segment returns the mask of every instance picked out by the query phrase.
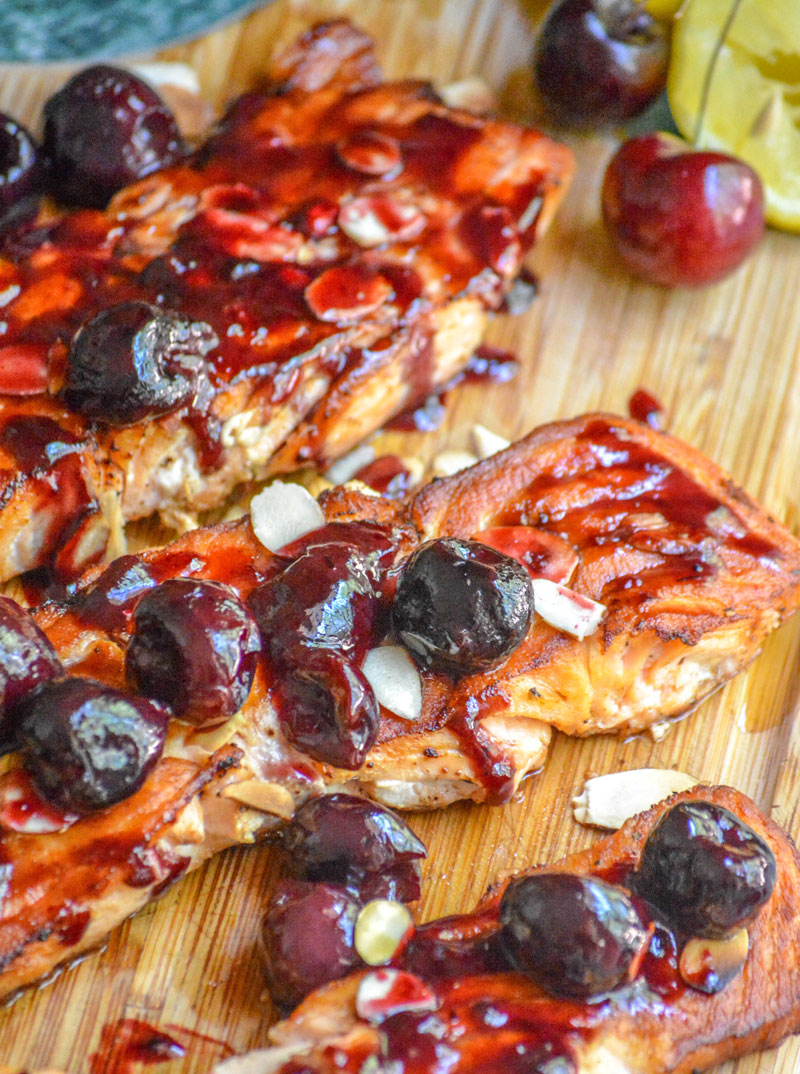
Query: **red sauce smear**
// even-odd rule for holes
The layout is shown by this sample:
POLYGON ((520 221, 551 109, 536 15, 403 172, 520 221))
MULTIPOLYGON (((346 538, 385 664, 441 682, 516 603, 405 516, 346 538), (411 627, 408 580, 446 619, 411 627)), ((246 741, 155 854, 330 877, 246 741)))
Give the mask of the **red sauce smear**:
POLYGON ((633 419, 638 420, 656 430, 661 430, 663 426, 664 407, 658 399, 648 391, 640 388, 630 397, 628 405, 630 415, 633 419))
POLYGON ((392 498, 400 498, 407 492, 411 485, 412 475, 403 461, 397 455, 382 455, 363 467, 355 474, 355 478, 385 496, 392 498))
POLYGON ((225 1042, 198 1032, 170 1024, 167 1028, 169 1033, 142 1020, 131 1018, 124 1018, 105 1025, 102 1030, 99 1049, 89 1057, 89 1074, 130 1074, 135 1064, 153 1065, 183 1058, 196 1044, 202 1053, 210 1052, 209 1061, 227 1058, 235 1054, 233 1048, 225 1042))
POLYGON ((385 428, 394 431, 433 431, 439 427, 444 418, 448 393, 459 384, 505 383, 513 379, 519 371, 520 365, 519 360, 509 352, 487 345, 480 345, 460 372, 438 391, 427 396, 421 404, 418 400, 410 407, 405 409, 385 424, 385 428))

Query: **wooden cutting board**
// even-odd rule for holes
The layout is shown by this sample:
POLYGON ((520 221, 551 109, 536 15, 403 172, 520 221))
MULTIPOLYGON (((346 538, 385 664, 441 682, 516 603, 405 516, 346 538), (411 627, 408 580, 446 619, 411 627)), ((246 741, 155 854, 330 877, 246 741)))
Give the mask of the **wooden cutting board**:
MULTIPOLYGON (((664 403, 670 430, 705 451, 792 529, 800 530, 800 305, 800 239, 771 232, 756 255, 726 283, 700 291, 675 293, 633 282, 616 261, 599 219, 599 186, 613 141, 589 137, 573 142, 579 164, 575 183, 554 226, 529 263, 542 282, 540 297, 524 317, 496 319, 489 340, 518 354, 523 369, 511 385, 465 387, 451 395, 447 420, 435 434, 386 434, 382 447, 428 460, 441 449, 470 447, 470 426, 477 419, 510 439, 545 421, 599 408, 625 413, 631 393, 644 386, 664 403)), ((137 1074, 141 1068, 115 1061, 107 1046, 119 1019, 134 1017, 164 1028, 188 1047, 185 1057, 161 1068, 168 1074, 207 1074, 215 1058, 264 1043, 272 1015, 261 977, 256 935, 276 867, 269 848, 227 852, 114 933, 103 950, 0 1013, 0 1062, 17 1071, 50 1067, 76 1074, 137 1074)), ((575 850, 596 837, 571 819, 570 800, 590 774, 643 765, 680 768, 706 781, 731 783, 752 796, 796 837, 800 834, 800 670, 800 618, 775 634, 751 669, 655 741, 647 736, 570 741, 559 736, 544 770, 505 808, 453 807, 441 814, 413 816, 412 825, 429 846, 421 914, 423 918, 469 909, 489 882, 507 872, 575 850)), ((275 49, 321 17, 350 15, 375 36, 388 75, 429 77, 440 83, 477 73, 493 86, 510 114, 529 120, 528 67, 535 0, 526 9, 511 0, 280 0, 252 17, 161 55, 190 62, 199 73, 206 95, 218 107, 254 81, 275 49)), ((0 69, 0 108, 35 126, 44 100, 64 78, 65 70, 0 69)), ((790 1074, 800 1069, 800 1041, 724 1068, 727 1072, 790 1074)), ((139 541, 165 536, 152 526, 137 533, 139 541)))

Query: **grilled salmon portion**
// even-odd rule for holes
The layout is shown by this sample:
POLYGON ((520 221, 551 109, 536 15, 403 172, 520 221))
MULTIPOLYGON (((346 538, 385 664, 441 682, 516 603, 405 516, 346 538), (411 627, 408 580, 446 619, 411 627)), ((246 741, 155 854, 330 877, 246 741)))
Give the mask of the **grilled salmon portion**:
MULTIPOLYGON (((738 952, 727 983, 692 977, 691 945, 705 945, 672 926, 664 909, 633 901, 649 934, 643 958, 631 964, 626 979, 590 998, 562 994, 512 968, 501 924, 501 904, 506 881, 473 913, 422 925, 388 970, 368 971, 318 989, 269 1034, 275 1046, 219 1063, 214 1074, 275 1074, 300 1070, 323 1074, 344 1068, 349 1058, 380 1070, 393 1063, 414 1074, 433 1074, 453 1069, 484 1074, 521 1068, 591 1074, 688 1074, 775 1044, 800 1028, 800 858, 792 841, 745 796, 731 788, 696 786, 629 820, 621 830, 580 853, 530 872, 527 877, 555 874, 609 881, 625 892, 635 889, 643 849, 660 820, 677 806, 716 807, 727 811, 764 841, 776 863, 776 881, 768 898, 747 926, 747 935, 705 944, 712 973, 725 948, 738 952)), ((575 950, 563 955, 574 967, 586 958, 590 932, 576 917, 575 950)), ((611 917, 610 907, 596 903, 591 910, 611 917)), ((535 942, 531 940, 530 959, 538 957, 535 942)))
POLYGON ((4 327, 0 343, 0 581, 42 565, 70 578, 120 543, 125 521, 159 512, 168 524, 219 504, 241 482, 338 456, 405 407, 420 401, 462 369, 481 340, 489 311, 500 309, 530 247, 551 219, 571 177, 571 152, 533 130, 446 106, 427 82, 382 83, 370 38, 343 21, 314 27, 275 62, 261 89, 235 102, 219 126, 189 158, 117 193, 107 208, 43 217, 38 227, 8 238, 0 249, 0 297, 4 327), (177 316, 178 351, 136 360, 138 383, 108 337, 91 361, 79 362, 76 333, 97 316, 137 301, 177 316))
POLYGON ((223 583, 267 619, 273 598, 286 625, 277 647, 265 642, 248 698, 234 715, 210 730, 173 718, 162 758, 136 796, 70 824, 53 817, 26 775, 24 754, 10 751, 0 762, 0 879, 8 888, 0 909, 0 995, 20 988, 86 948, 182 873, 229 844, 252 842, 291 818, 299 802, 330 790, 351 790, 399 808, 434 808, 460 799, 505 802, 525 775, 543 766, 553 727, 575 735, 643 728, 684 712, 746 665, 770 631, 796 609, 800 595, 800 545, 750 500, 721 470, 687 445, 635 421, 600 413, 536 428, 528 437, 467 471, 433 483, 402 503, 367 494, 358 485, 336 487, 321 496, 321 525, 272 554, 259 541, 249 518, 192 532, 163 548, 123 557, 107 568, 92 568, 63 601, 50 601, 32 612, 70 674, 127 690, 125 661, 140 600, 170 578, 208 579, 223 583), (370 654, 388 643, 403 655, 388 629, 396 581, 414 551, 442 537, 476 541, 502 551, 528 568, 535 612, 512 651, 487 670, 455 672, 404 657, 419 686, 420 708, 412 713, 383 693, 376 725, 359 747, 349 711, 325 706, 343 666, 358 682, 370 654), (313 733, 297 725, 296 694, 287 693, 287 678, 303 673, 304 661, 329 668, 313 733), (296 622, 334 639, 303 650, 297 666, 280 660, 293 644, 296 622), (362 578, 379 557, 381 598, 364 612, 362 578), (92 862, 68 891, 53 862, 92 862), (366 622, 357 660, 336 632, 366 622), (81 927, 63 929, 58 922, 77 916, 81 927), (329 573, 345 560, 345 573, 329 573), (330 576, 330 590, 316 583, 330 576))

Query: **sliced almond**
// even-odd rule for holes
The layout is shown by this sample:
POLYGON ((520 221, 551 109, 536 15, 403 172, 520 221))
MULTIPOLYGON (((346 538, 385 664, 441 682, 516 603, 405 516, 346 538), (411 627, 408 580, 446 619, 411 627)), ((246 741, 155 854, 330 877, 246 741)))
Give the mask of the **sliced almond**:
POLYGON ((384 968, 366 974, 359 983, 355 1001, 356 1011, 359 1017, 371 1022, 377 1023, 397 1013, 434 1010, 439 1004, 433 992, 417 977, 410 973, 390 968, 384 968))
POLYGON ((196 71, 186 63, 174 62, 155 61, 131 65, 130 70, 139 77, 155 88, 165 85, 178 86, 185 90, 196 94, 200 94, 200 82, 196 71))
POLYGON ((361 910, 356 920, 354 936, 355 949, 364 962, 371 966, 383 965, 392 959, 404 939, 413 928, 413 920, 410 912, 405 905, 399 902, 385 899, 370 900, 361 910))
POLYGON ((434 457, 432 464, 432 471, 435 476, 444 477, 449 476, 475 465, 479 460, 476 456, 466 451, 446 450, 434 457))
POLYGON ((400 171, 403 162, 401 148, 396 139, 377 131, 367 130, 356 130, 337 144, 337 152, 341 160, 350 168, 361 173, 374 176, 384 176, 400 171))
POLYGON ((576 821, 582 824, 617 830, 631 817, 646 810, 674 793, 688 789, 698 782, 694 777, 683 772, 667 769, 644 768, 611 773, 587 779, 580 795, 573 799, 573 814, 576 821))
POLYGON ((472 426, 472 437, 475 449, 480 459, 486 459, 510 446, 510 440, 477 423, 472 426))
POLYGON ((396 715, 410 721, 417 721, 422 713, 422 681, 418 670, 412 658, 405 648, 395 645, 384 645, 376 648, 367 653, 362 666, 362 671, 370 684, 377 702, 396 715))
POLYGON ((494 110, 497 106, 496 95, 489 85, 482 79, 478 77, 469 77, 438 87, 438 94, 446 105, 481 115, 494 110))
POLYGON ((310 1043, 304 1042, 299 1044, 292 1044, 279 1047, 269 1047, 252 1051, 225 1059, 219 1062, 213 1067, 212 1074, 275 1074, 283 1068, 289 1061, 305 1054, 312 1048, 310 1043))
POLYGON ((534 596, 534 608, 536 613, 552 626, 582 640, 596 631, 606 611, 605 605, 575 592, 564 586, 546 579, 534 579, 532 583, 534 596))
POLYGON ((390 242, 406 242, 422 233, 428 221, 422 211, 413 205, 386 194, 373 194, 354 198, 342 205, 338 217, 339 226, 345 234, 360 246, 367 248, 390 242))
POLYGON ((234 800, 242 804, 260 811, 279 816, 285 819, 291 819, 294 814, 294 799, 291 793, 284 787, 278 784, 254 779, 243 781, 226 786, 221 792, 223 797, 234 800))
POLYGON ((275 481, 252 499, 250 504, 251 524, 256 537, 268 550, 275 552, 310 532, 324 525, 325 517, 321 507, 311 494, 300 485, 275 481))
POLYGON ((363 265, 351 264, 329 268, 314 279, 305 289, 304 296, 311 311, 323 322, 356 323, 362 318, 374 313, 394 297, 394 290, 385 277, 363 265))
POLYGON ((723 939, 691 938, 682 949, 679 961, 679 970, 681 978, 692 988, 708 994, 719 992, 742 971, 749 951, 749 937, 747 929, 743 928, 723 939))
POLYGON ((335 485, 343 484, 351 479, 364 467, 375 460, 375 448, 369 444, 362 444, 338 459, 328 468, 325 475, 328 481, 335 485))

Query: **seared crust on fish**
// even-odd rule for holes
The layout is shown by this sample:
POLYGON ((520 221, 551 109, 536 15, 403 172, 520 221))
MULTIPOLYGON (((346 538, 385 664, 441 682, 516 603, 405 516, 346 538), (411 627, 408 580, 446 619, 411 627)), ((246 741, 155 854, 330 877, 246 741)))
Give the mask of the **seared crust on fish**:
MULTIPOLYGON (((527 634, 507 659, 488 671, 458 676, 420 667, 422 706, 418 719, 402 719, 383 707, 375 742, 357 768, 347 769, 309 756, 295 745, 281 719, 281 677, 264 657, 244 707, 216 730, 203 731, 173 719, 163 757, 137 796, 60 832, 0 831, 0 873, 9 887, 0 910, 0 995, 30 983, 83 950, 176 877, 227 845, 254 841, 289 819, 302 800, 333 789, 355 791, 400 808, 432 808, 460 799, 503 801, 544 762, 553 727, 575 735, 644 728, 684 712, 748 664, 769 632, 797 608, 800 597, 800 545, 736 487, 725 473, 687 445, 636 422, 608 415, 593 414, 545 426, 473 469, 429 484, 404 504, 368 494, 355 485, 337 487, 321 496, 326 522, 355 546, 365 526, 385 535, 398 565, 423 542, 448 535, 475 539, 502 549, 526 563, 535 580, 545 579, 568 608, 589 606, 599 620, 583 637, 552 624, 554 608, 539 604, 527 634), (66 892, 58 870, 44 866, 76 855, 97 865, 81 874, 86 884, 66 892), (135 819, 157 800, 158 824, 135 819), (58 922, 78 914, 85 928, 60 929, 58 922), (112 868, 100 850, 114 846, 112 868)), ((142 594, 170 577, 208 578, 227 583, 245 600, 281 563, 257 540, 249 518, 192 532, 172 543, 88 572, 65 601, 46 603, 33 612, 69 672, 125 689, 124 663, 133 610, 142 594)), ((12 752, 0 764, 0 826, 21 758, 12 752)))
MULTIPOLYGON (((709 802, 729 810, 765 840, 777 861, 777 881, 770 897, 748 928, 749 946, 742 970, 713 995, 683 984, 677 969, 662 967, 660 978, 644 964, 632 982, 589 1002, 550 996, 529 978, 512 970, 430 977, 418 970, 419 980, 435 995, 433 1014, 400 1013, 368 1021, 358 1015, 355 1004, 359 986, 370 971, 337 981, 311 994, 290 1017, 270 1030, 274 1047, 223 1062, 214 1069, 220 1074, 277 1074, 301 1069, 319 1074, 333 1074, 353 1055, 378 1069, 394 1057, 402 1020, 406 1018, 404 1070, 427 1074, 455 1068, 466 1073, 516 1069, 516 1060, 549 1044, 551 1060, 563 1054, 565 1065, 552 1067, 586 1074, 688 1074, 773 1045, 800 1028, 800 858, 792 841, 745 796, 731 788, 698 786, 673 797, 628 821, 621 830, 580 853, 531 872, 555 872, 604 878, 627 876, 637 867, 646 839, 664 813, 679 802, 709 802)), ((454 948, 495 931, 504 883, 473 914, 445 919, 440 925, 454 948)), ((421 935, 439 927, 433 923, 420 929, 421 935)), ((395 965, 407 965, 401 952, 395 965)))
POLYGON ((404 407, 414 405, 461 370, 480 342, 489 311, 499 309, 528 249, 548 224, 568 184, 573 162, 568 149, 531 130, 446 106, 427 82, 382 83, 370 38, 342 21, 316 26, 276 61, 262 89, 237 101, 219 126, 188 159, 117 193, 105 211, 85 210, 42 220, 39 227, 9 239, 0 250, 0 300, 4 319, 0 351, 0 581, 43 565, 70 579, 121 541, 124 522, 157 512, 171 525, 220 504, 242 482, 332 458, 346 451, 404 407), (100 312, 130 301, 145 301, 210 327, 191 404, 142 419, 115 418, 113 399, 98 416, 73 391, 63 396, 75 331, 100 312))

